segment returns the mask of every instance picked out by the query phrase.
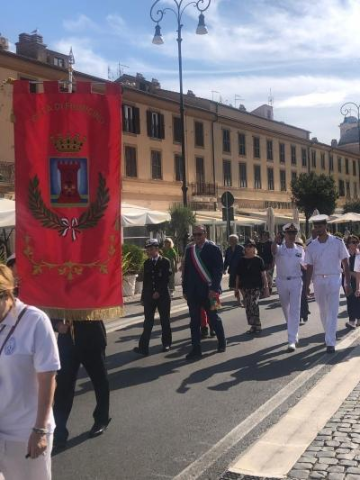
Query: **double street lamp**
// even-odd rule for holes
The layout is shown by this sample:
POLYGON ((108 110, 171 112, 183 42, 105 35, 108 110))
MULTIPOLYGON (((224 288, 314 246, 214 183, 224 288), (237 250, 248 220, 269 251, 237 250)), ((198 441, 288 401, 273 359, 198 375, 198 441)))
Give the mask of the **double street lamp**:
POLYGON ((167 7, 156 9, 156 5, 162 0, 156 0, 153 4, 150 10, 150 16, 154 23, 156 23, 155 30, 155 34, 152 43, 158 45, 164 44, 164 41, 161 32, 160 23, 167 11, 174 13, 177 23, 178 62, 180 91, 180 112, 181 134, 182 161, 181 163, 182 185, 183 205, 187 207, 187 189, 188 191, 186 176, 186 159, 185 136, 185 120, 184 105, 183 84, 182 61, 182 51, 181 47, 182 39, 182 27, 183 29, 182 19, 184 12, 188 6, 192 5, 194 7, 200 12, 199 17, 199 22, 196 30, 196 34, 203 35, 208 33, 207 26, 206 28, 204 13, 210 6, 211 0, 202 0, 186 2, 183 0, 173 0, 175 8, 167 7))
POLYGON ((341 106, 340 111, 340 112, 345 118, 349 116, 349 115, 352 116, 352 111, 354 108, 357 113, 357 119, 358 139, 358 148, 359 152, 358 152, 360 155, 360 104, 357 104, 353 102, 347 102, 341 106))

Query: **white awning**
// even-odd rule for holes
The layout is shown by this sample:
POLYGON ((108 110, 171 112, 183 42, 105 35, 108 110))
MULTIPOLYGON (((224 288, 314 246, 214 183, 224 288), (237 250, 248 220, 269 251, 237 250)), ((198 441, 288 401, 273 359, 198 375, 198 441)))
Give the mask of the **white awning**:
POLYGON ((123 227, 146 226, 144 225, 157 224, 172 220, 169 212, 163 212, 151 210, 144 207, 123 203, 122 202, 121 209, 121 224, 123 227))
MULTIPOLYGON (((214 223, 218 225, 226 225, 226 221, 222 221, 222 212, 216 211, 202 211, 196 213, 196 221, 199 223, 210 224, 214 223)), ((265 220, 258 219, 246 216, 236 215, 234 217, 234 221, 241 226, 254 227, 252 226, 263 225, 265 222, 265 220)))
POLYGON ((0 228, 10 227, 14 227, 15 225, 15 202, 16 201, 3 198, 0 198, 0 228))

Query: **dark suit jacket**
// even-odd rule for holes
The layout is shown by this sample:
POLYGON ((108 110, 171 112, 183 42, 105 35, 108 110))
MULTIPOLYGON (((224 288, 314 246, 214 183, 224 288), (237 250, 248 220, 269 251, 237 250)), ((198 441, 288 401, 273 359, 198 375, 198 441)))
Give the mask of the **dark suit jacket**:
POLYGON ((221 292, 221 282, 223 271, 223 261, 221 251, 214 243, 207 241, 201 249, 200 256, 210 275, 213 283, 209 286, 202 280, 194 266, 190 254, 190 248, 186 248, 183 276, 183 293, 187 296, 188 300, 192 298, 196 299, 197 297, 202 299, 207 298, 210 289, 216 292, 221 292))
POLYGON ((235 274, 237 269, 237 266, 241 257, 244 255, 244 247, 240 245, 236 245, 234 251, 233 251, 231 246, 230 246, 226 249, 224 263, 224 273, 228 268, 229 273, 231 274, 235 274))
POLYGON ((154 292, 158 292, 161 297, 167 296, 168 297, 170 296, 169 285, 169 278, 172 273, 170 262, 166 257, 159 256, 155 266, 151 258, 147 259, 144 263, 144 274, 142 295, 141 298, 142 300, 151 299, 154 292))

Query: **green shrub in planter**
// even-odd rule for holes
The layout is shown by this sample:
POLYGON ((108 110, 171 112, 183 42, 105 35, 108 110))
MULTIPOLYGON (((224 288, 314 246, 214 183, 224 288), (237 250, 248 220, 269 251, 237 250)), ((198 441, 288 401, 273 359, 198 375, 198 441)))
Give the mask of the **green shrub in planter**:
POLYGON ((138 274, 142 270, 143 264, 146 258, 144 251, 139 247, 135 245, 131 244, 122 244, 122 271, 123 275, 132 274, 138 274))

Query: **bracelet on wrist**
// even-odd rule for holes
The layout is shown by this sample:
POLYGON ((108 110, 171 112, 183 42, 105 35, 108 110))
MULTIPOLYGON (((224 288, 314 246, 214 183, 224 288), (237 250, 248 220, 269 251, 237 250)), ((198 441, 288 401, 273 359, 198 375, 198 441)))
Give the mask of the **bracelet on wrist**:
POLYGON ((46 435, 48 432, 46 428, 39 428, 33 427, 32 430, 35 433, 41 435, 46 435))

